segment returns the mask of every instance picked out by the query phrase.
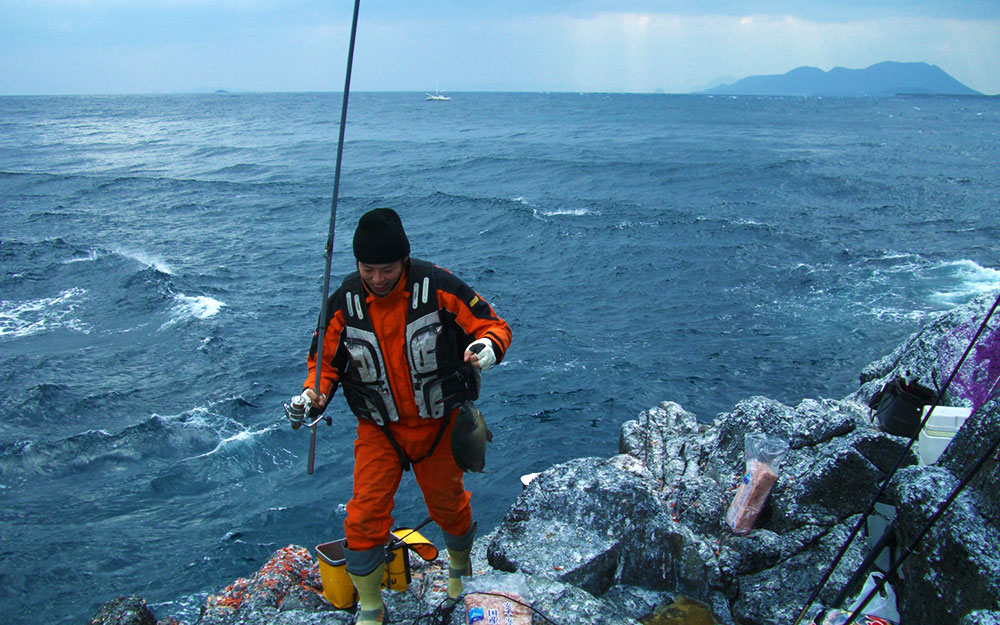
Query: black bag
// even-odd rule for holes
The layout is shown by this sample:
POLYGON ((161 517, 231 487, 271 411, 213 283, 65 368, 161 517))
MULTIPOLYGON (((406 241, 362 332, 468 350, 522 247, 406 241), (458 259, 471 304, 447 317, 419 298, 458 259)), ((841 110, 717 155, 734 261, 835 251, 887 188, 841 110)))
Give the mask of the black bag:
POLYGON ((924 406, 935 403, 937 396, 934 391, 918 383, 916 379, 910 382, 901 377, 896 377, 873 396, 868 405, 874 412, 880 429, 890 434, 912 438, 917 434, 921 421, 924 406))

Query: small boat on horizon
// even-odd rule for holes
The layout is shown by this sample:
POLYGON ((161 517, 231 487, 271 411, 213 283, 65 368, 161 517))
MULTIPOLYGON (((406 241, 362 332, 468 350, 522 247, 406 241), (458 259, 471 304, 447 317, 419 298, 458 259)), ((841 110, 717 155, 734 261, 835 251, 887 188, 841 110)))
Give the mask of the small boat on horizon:
POLYGON ((431 101, 450 101, 451 98, 449 96, 443 95, 438 92, 434 94, 426 94, 426 100, 431 101))

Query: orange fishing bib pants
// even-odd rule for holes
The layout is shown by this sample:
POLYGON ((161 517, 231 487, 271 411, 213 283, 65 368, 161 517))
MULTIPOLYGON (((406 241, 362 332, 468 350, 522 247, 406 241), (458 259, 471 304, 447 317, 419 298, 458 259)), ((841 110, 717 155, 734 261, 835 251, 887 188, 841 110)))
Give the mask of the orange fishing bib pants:
MULTIPOLYGON (((383 545, 393 525, 392 510, 394 506, 394 496, 400 484, 403 472, 402 461, 379 425, 359 420, 354 448, 355 454, 353 497, 347 505, 347 518, 344 523, 347 545, 353 550, 366 550, 383 545)), ((463 474, 453 458, 449 441, 451 429, 455 426, 452 414, 448 426, 433 453, 425 458, 442 425, 439 420, 418 420, 414 423, 394 423, 389 426, 392 434, 402 451, 411 459, 424 458, 412 464, 412 470, 427 506, 430 517, 446 532, 457 536, 465 533, 472 525, 471 494, 464 489, 463 474)))

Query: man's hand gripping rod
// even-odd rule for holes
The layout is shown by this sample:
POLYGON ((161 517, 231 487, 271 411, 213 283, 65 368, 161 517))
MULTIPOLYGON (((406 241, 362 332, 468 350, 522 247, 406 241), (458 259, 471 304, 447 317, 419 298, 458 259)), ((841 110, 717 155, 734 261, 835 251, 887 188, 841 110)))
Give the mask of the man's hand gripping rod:
POLYGON ((304 424, 311 429, 311 439, 308 466, 308 474, 312 474, 314 469, 317 435, 316 427, 320 421, 326 420, 328 426, 332 424, 332 418, 321 414, 316 415, 316 418, 311 420, 312 400, 304 391, 302 394, 291 398, 290 403, 284 404, 285 413, 292 425, 294 431, 304 424))

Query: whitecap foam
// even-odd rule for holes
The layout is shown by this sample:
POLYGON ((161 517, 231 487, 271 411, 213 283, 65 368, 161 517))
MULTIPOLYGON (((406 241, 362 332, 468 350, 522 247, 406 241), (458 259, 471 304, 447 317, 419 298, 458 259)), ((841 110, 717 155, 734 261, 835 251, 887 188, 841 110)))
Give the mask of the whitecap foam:
POLYGON ((63 262, 63 264, 70 264, 82 262, 92 262, 97 260, 101 255, 97 249, 93 249, 89 251, 88 255, 84 257, 72 258, 63 262))
POLYGON ((203 405, 198 405, 179 413, 171 415, 160 415, 154 412, 151 417, 170 422, 177 422, 189 427, 214 429, 221 428, 227 428, 235 424, 239 428, 243 427, 236 422, 220 413, 217 407, 223 407, 235 401, 242 400, 240 394, 231 394, 226 396, 206 401, 203 405))
POLYGON ((942 263, 934 268, 947 283, 945 287, 934 292, 931 297, 936 301, 951 306, 957 306, 965 303, 972 298, 983 293, 994 292, 1000 289, 1000 270, 984 267, 972 260, 964 259, 962 260, 942 263))
POLYGON ((169 275, 174 275, 175 271, 173 267, 160 257, 153 255, 141 250, 133 250, 125 248, 119 248, 112 251, 124 257, 134 260, 147 267, 152 268, 161 273, 169 275))
POLYGON ((895 308, 884 307, 882 308, 874 308, 870 311, 872 315, 881 321, 905 322, 910 323, 922 323, 932 314, 927 311, 917 310, 906 310, 895 308))
POLYGON ((910 252, 899 252, 888 250, 884 250, 881 256, 880 256, 872 260, 889 261, 916 261, 920 259, 920 255, 910 252))
POLYGON ((548 217, 557 216, 580 216, 589 215, 591 212, 586 209, 554 209, 550 210, 544 210, 540 211, 541 214, 548 217))
POLYGON ((175 299, 179 300, 183 308, 190 311, 193 316, 201 319, 205 319, 213 316, 218 313, 221 308, 225 306, 224 302, 215 299, 207 296, 200 296, 190 297, 180 294, 175 299))
POLYGON ((207 452, 193 456, 186 460, 190 460, 209 457, 223 452, 244 449, 251 449, 257 446, 256 439, 261 436, 270 434, 280 426, 277 424, 273 424, 258 430, 244 429, 230 435, 221 437, 215 448, 207 452))
POLYGON ((15 338, 24 337, 60 328, 68 329, 86 334, 92 329, 85 323, 73 315, 88 291, 75 287, 63 291, 54 297, 20 301, 0 300, 0 338, 15 338))
POLYGON ((208 296, 188 296, 180 293, 174 296, 174 305, 171 310, 171 319, 160 328, 192 319, 207 319, 214 316, 225 306, 224 302, 208 296))

